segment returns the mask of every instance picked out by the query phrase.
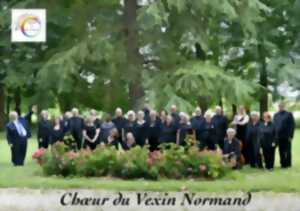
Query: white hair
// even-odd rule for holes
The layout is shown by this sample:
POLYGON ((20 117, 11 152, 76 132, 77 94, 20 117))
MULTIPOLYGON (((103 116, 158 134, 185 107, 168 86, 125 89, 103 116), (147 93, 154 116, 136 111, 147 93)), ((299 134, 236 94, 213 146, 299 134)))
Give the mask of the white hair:
POLYGON ((255 111, 252 111, 250 114, 250 116, 255 116, 259 117, 260 116, 259 112, 255 111))
POLYGON ((235 135, 236 134, 236 130, 233 128, 228 128, 226 132, 228 134, 233 133, 235 135))
POLYGON ((206 113, 205 111, 204 118, 212 117, 212 113, 208 111, 206 113))
POLYGON ((72 113, 78 115, 79 113, 79 112, 78 108, 73 108, 72 111, 72 113))
POLYGON ((18 119, 18 113, 15 111, 11 111, 9 114, 9 119, 12 121, 14 121, 18 119))
POLYGON ((127 117, 132 116, 134 120, 136 117, 136 115, 134 111, 133 110, 129 110, 127 113, 127 117))
POLYGON ((122 113, 122 109, 118 107, 118 109, 117 107, 115 112, 118 113, 122 113))

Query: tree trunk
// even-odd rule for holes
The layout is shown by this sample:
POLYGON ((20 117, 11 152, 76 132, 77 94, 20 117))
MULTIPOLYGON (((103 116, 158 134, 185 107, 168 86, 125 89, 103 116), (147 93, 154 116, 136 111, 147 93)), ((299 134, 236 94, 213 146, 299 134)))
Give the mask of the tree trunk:
POLYGON ((268 111, 268 75, 266 67, 266 58, 264 50, 263 44, 259 44, 261 45, 258 45, 258 53, 261 65, 260 72, 260 78, 259 82, 262 87, 265 88, 261 91, 260 100, 260 112, 261 116, 266 111, 268 111))
POLYGON ((6 120, 6 116, 4 111, 5 109, 5 93, 4 86, 2 85, 0 85, 0 130, 3 130, 5 125, 6 120))
POLYGON ((20 116, 21 114, 21 89, 19 88, 18 87, 15 91, 14 95, 15 105, 15 110, 20 116))
POLYGON ((138 35, 136 23, 137 15, 137 11, 138 7, 137 0, 125 0, 125 28, 127 40, 126 38, 127 51, 128 67, 130 77, 129 86, 129 103, 131 107, 135 109, 138 107, 140 99, 144 96, 144 92, 141 81, 141 72, 142 68, 138 44, 138 35))

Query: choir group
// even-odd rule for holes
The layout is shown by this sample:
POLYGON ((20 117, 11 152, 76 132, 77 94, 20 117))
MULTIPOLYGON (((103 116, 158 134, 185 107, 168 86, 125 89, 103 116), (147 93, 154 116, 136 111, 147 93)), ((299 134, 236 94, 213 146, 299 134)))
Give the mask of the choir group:
MULTIPOLYGON (((48 148, 48 146, 63 140, 67 133, 71 134, 77 145, 77 149, 86 148, 93 150, 100 144, 112 145, 118 148, 122 147, 125 151, 137 145, 143 147, 148 144, 150 151, 158 150, 161 143, 173 143, 183 146, 187 145, 186 141, 188 136, 195 140, 200 150, 222 150, 225 159, 229 159, 234 161, 234 168, 239 168, 244 164, 250 164, 251 167, 272 170, 274 166, 275 152, 277 145, 279 149, 281 168, 291 167, 291 142, 293 138, 295 126, 294 118, 292 113, 285 110, 284 102, 279 104, 279 110, 272 118, 270 113, 266 112, 262 116, 257 112, 251 112, 249 116, 243 106, 240 107, 232 122, 228 121, 220 106, 215 107, 215 112, 205 112, 204 116, 198 106, 190 119, 187 113, 177 111, 176 105, 171 106, 170 112, 163 110, 158 113, 147 106, 136 113, 133 111, 129 111, 124 115, 121 108, 117 108, 113 118, 107 114, 98 119, 96 110, 91 110, 87 118, 83 118, 80 114, 78 109, 74 108, 70 111, 66 112, 62 117, 55 117, 51 122, 47 110, 41 111, 38 123, 37 139, 39 148, 48 148)), ((21 117, 15 112, 10 112, 10 122, 6 125, 7 135, 7 139, 12 151, 12 161, 15 166, 23 165, 26 154, 27 140, 30 136, 29 120, 32 113, 36 111, 35 107, 26 117, 21 117)))

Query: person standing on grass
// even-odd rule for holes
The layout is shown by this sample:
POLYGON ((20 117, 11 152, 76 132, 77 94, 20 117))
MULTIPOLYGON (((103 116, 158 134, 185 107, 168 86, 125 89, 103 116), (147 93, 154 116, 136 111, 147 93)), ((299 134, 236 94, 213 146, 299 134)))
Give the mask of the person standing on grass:
POLYGON ((120 143, 123 143, 123 140, 125 140, 124 129, 126 125, 127 121, 128 120, 124 117, 123 112, 121 108, 117 108, 115 111, 115 116, 112 120, 112 121, 117 129, 118 131, 118 138, 120 143))
POLYGON ((50 145, 51 129, 51 124, 49 120, 49 116, 47 111, 46 110, 42 110, 40 116, 40 118, 38 122, 37 136, 38 142, 38 148, 46 148, 47 150, 49 143, 50 145))
POLYGON ((245 160, 245 163, 248 164, 249 162, 248 151, 248 147, 246 141, 247 126, 250 119, 248 114, 247 116, 246 110, 244 106, 241 106, 240 105, 238 114, 235 115, 232 123, 234 126, 236 130, 236 137, 241 141, 242 145, 242 155, 245 160))
POLYGON ((260 116, 258 112, 254 111, 250 113, 251 119, 251 120, 249 124, 248 124, 246 136, 246 141, 248 153, 248 157, 250 162, 250 166, 253 168, 262 168, 262 163, 260 151, 260 136, 261 138, 260 131, 260 116))
POLYGON ((213 122, 212 121, 212 116, 210 112, 206 112, 204 116, 205 120, 203 128, 203 136, 202 134, 203 139, 202 139, 204 146, 205 149, 210 150, 215 150, 217 149, 216 144, 216 128, 213 122))
POLYGON ((225 115, 223 115, 222 107, 218 106, 216 106, 215 110, 215 114, 212 119, 212 121, 216 128, 216 142, 219 146, 222 150, 223 149, 224 141, 225 135, 226 137, 226 133, 228 126, 228 124, 227 119, 225 115))
POLYGON ((33 106, 30 112, 24 117, 19 116, 17 112, 15 111, 10 112, 9 117, 10 121, 9 122, 6 126, 6 135, 8 143, 11 149, 11 160, 14 166, 23 166, 26 155, 27 147, 27 141, 31 136, 31 134, 29 124, 32 114, 37 111, 37 110, 36 106, 33 106))
POLYGON ((275 133, 275 129, 273 124, 271 120, 271 116, 270 113, 266 112, 263 115, 263 121, 260 126, 260 142, 261 148, 262 146, 264 160, 265 164, 265 168, 269 170, 272 170, 274 166, 275 156, 275 151, 277 143, 276 144, 275 133))
POLYGON ((159 144, 159 139, 162 127, 161 122, 158 116, 156 111, 152 110, 151 109, 149 116, 149 120, 148 127, 149 125, 148 134, 148 139, 150 147, 150 151, 154 151, 159 149, 158 147, 160 143, 159 144))
POLYGON ((195 117, 194 115, 191 119, 191 123, 193 130, 194 135, 198 143, 199 143, 200 149, 202 149, 204 148, 203 137, 204 127, 205 119, 202 114, 202 111, 200 107, 197 107, 195 111, 195 117))
POLYGON ((279 146, 280 161, 281 165, 282 168, 286 168, 291 167, 292 164, 291 159, 292 161, 291 148, 292 140, 294 136, 295 125, 295 121, 292 113, 285 110, 285 106, 284 102, 280 102, 278 108, 279 106, 279 110, 274 116, 274 120, 273 120, 275 128, 275 137, 278 142, 279 146))
POLYGON ((70 119, 70 131, 76 143, 78 151, 79 150, 80 150, 82 146, 83 132, 84 125, 84 121, 82 117, 80 117, 79 112, 80 111, 76 108, 73 108, 72 111, 72 117, 70 119))

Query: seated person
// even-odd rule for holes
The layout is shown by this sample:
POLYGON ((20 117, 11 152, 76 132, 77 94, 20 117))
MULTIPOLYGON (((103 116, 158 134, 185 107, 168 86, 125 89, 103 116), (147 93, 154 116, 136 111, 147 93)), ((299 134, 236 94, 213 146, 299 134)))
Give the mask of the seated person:
POLYGON ((119 149, 119 134, 117 128, 112 128, 114 129, 110 130, 110 133, 107 139, 108 140, 108 144, 111 146, 113 146, 117 149, 119 149))
POLYGON ((130 132, 126 134, 126 140, 124 144, 123 145, 123 149, 127 151, 136 146, 135 138, 134 137, 133 133, 130 132))
POLYGON ((236 138, 235 137, 236 132, 233 128, 229 128, 228 130, 227 128, 227 138, 225 138, 224 144, 223 155, 224 159, 228 161, 233 169, 238 169, 241 167, 240 162, 241 154, 240 141, 236 138))

